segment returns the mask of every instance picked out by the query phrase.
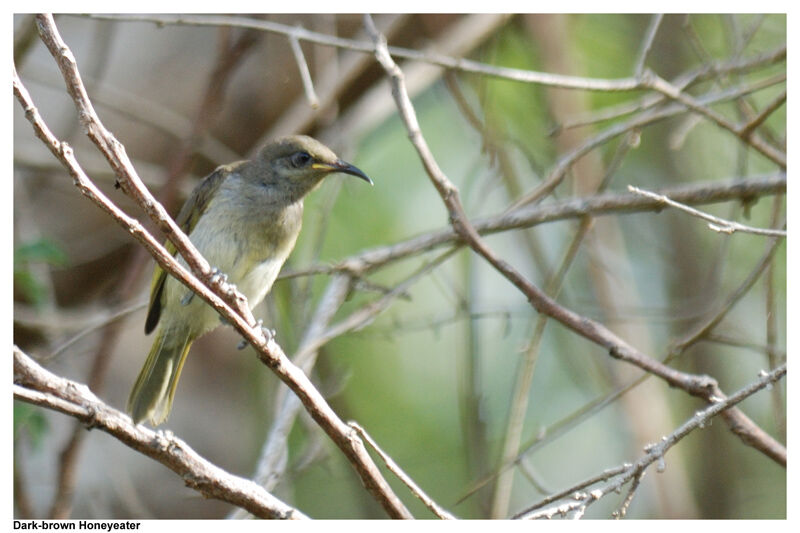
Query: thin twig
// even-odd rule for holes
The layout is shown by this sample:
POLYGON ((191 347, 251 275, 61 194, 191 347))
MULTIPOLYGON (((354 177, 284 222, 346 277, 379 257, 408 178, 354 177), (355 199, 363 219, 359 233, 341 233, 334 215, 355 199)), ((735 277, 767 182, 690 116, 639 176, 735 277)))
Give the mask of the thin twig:
POLYGON ((656 34, 663 19, 664 14, 653 14, 651 19, 640 48, 634 71, 634 77, 640 78, 644 72, 645 64, 655 38, 656 34))
POLYGON ((708 227, 714 231, 729 234, 736 232, 748 233, 758 235, 773 237, 787 237, 787 232, 783 230, 756 228, 733 221, 726 220, 709 214, 673 200, 668 197, 668 196, 641 189, 635 186, 629 185, 628 190, 634 193, 651 198, 663 203, 681 210, 709 222, 708 227))
MULTIPOLYGON (((660 202, 631 193, 607 193, 598 195, 565 199, 538 205, 531 205, 497 215, 472 220, 472 224, 481 235, 493 234, 509 230, 530 228, 540 224, 591 216, 645 212, 657 210, 660 202)), ((303 269, 281 273, 279 279, 319 274, 332 274, 338 272, 351 272, 359 276, 387 265, 396 261, 459 242, 458 236, 452 228, 448 227, 419 235, 397 243, 366 250, 331 265, 313 265, 303 269)), ((754 178, 710 182, 678 186, 657 190, 662 194, 688 205, 701 205, 733 200, 748 201, 763 196, 783 193, 786 189, 786 177, 783 172, 754 178)))
MULTIPOLYGON (((553 318, 574 332, 607 350, 612 357, 641 368, 659 377, 671 386, 677 387, 708 402, 712 402, 724 395, 713 378, 685 373, 672 368, 641 352, 619 337, 605 326, 560 305, 528 280, 508 263, 496 255, 485 243, 464 213, 457 188, 445 175, 436 162, 421 132, 417 118, 404 84, 403 73, 392 59, 384 38, 378 31, 369 15, 365 15, 365 26, 372 37, 376 48, 375 57, 383 67, 391 82, 393 95, 410 140, 416 151, 430 180, 439 193, 448 211, 451 224, 458 237, 483 258, 499 273, 521 291, 536 310, 553 318)), ((731 428, 741 439, 781 464, 786 464, 786 448, 768 435, 737 409, 734 415, 725 418, 731 428)))
POLYGON ((411 491, 429 509, 440 519, 451 520, 457 519, 456 517, 441 507, 420 488, 402 469, 388 454, 386 454, 363 428, 355 422, 350 421, 350 426, 354 428, 361 436, 378 454, 387 466, 411 491))
MULTIPOLYGON (((59 344, 51 351, 40 358, 40 362, 47 362, 57 357, 67 349, 81 339, 90 334, 130 315, 145 308, 148 301, 138 301, 140 302, 129 303, 113 308, 100 310, 92 313, 92 316, 83 318, 89 323, 79 331, 59 344)), ((18 317, 19 308, 15 306, 15 322, 18 317)))
MULTIPOLYGON (((627 469, 629 465, 622 465, 620 466, 608 469, 597 475, 589 478, 557 493, 547 496, 531 507, 528 507, 524 513, 529 513, 546 505, 582 491, 587 488, 598 483, 607 481, 616 476, 624 473, 627 469)), ((519 514, 513 518, 520 518, 519 514)))
MULTIPOLYGON (((335 48, 329 51, 337 55, 335 61, 315 62, 315 90, 319 98, 319 107, 315 110, 308 105, 307 99, 295 98, 267 128, 253 146, 263 145, 266 140, 300 131, 311 131, 319 118, 334 114, 339 118, 339 104, 341 97, 350 91, 371 64, 371 55, 351 51, 341 54, 335 48)), ((403 27, 405 22, 410 15, 404 14, 387 14, 381 18, 386 32, 393 34, 403 27)), ((323 117, 323 123, 328 121, 323 117)), ((319 136, 322 141, 327 140, 319 136)))
POLYGON ((691 110, 704 116, 722 128, 731 132, 744 142, 749 145, 783 169, 786 169, 786 153, 768 143, 751 131, 744 135, 742 129, 738 127, 721 114, 712 109, 655 74, 648 71, 642 77, 644 87, 653 89, 684 105, 691 110))
POLYGON ((786 102, 787 96, 787 92, 785 89, 769 103, 764 108, 759 114, 741 127, 739 131, 739 136, 747 137, 751 135, 753 131, 761 125, 769 116, 786 102))
POLYGON ((294 57, 298 67, 307 100, 312 109, 319 109, 319 100, 315 92, 308 65, 297 37, 290 35, 289 40, 294 57))
MULTIPOLYGON (((761 67, 773 64, 786 59, 786 47, 782 46, 772 51, 754 56, 745 60, 740 59, 730 60, 705 65, 680 75, 671 82, 675 86, 685 89, 700 81, 705 80, 712 76, 717 76, 733 73, 746 72, 761 67)), ((666 97, 660 94, 647 94, 635 101, 611 105, 598 110, 591 111, 559 124, 550 134, 556 134, 564 130, 591 125, 601 122, 615 119, 636 112, 648 110, 667 101, 666 97)))
MULTIPOLYGON (((627 121, 610 126, 561 157, 555 164, 541 184, 514 202, 508 209, 510 211, 531 203, 535 203, 540 201, 554 190, 565 178, 570 168, 581 158, 594 149, 605 144, 610 140, 625 133, 638 130, 653 123, 685 113, 690 109, 679 102, 636 115, 627 121)), ((737 98, 745 94, 784 82, 786 78, 785 73, 766 80, 760 80, 747 87, 735 87, 729 90, 700 97, 694 100, 698 106, 704 108, 710 104, 737 98)))
POLYGON ((102 126, 89 101, 70 50, 60 37, 51 16, 40 15, 36 17, 43 38, 58 62, 85 127, 91 139, 99 146, 117 174, 121 185, 169 236, 193 271, 202 275, 215 290, 211 290, 187 270, 136 221, 117 208, 89 179, 80 167, 70 147, 56 139, 41 119, 27 92, 14 70, 14 91, 36 133, 72 174, 82 193, 89 197, 143 244, 164 269, 210 304, 253 346, 260 360, 265 364, 298 395, 309 413, 343 452, 360 476, 366 488, 384 508, 390 516, 401 518, 412 517, 408 511, 382 476, 359 439, 354 438, 352 431, 336 414, 304 373, 291 362, 274 339, 266 337, 254 318, 245 298, 222 279, 213 279, 207 262, 195 249, 186 236, 141 183, 121 144, 102 126))
POLYGON ((719 324, 738 301, 751 289, 762 273, 772 261, 780 243, 785 242, 781 239, 775 238, 767 244, 767 248, 762 257, 746 279, 728 297, 714 312, 709 314, 703 321, 694 327, 684 336, 673 344, 669 351, 668 361, 674 357, 684 352, 691 346, 706 336, 719 324))
MULTIPOLYGON (((485 64, 460 57, 455 58, 432 52, 420 52, 415 50, 391 46, 388 52, 394 56, 429 63, 455 70, 527 83, 539 84, 564 88, 616 92, 637 90, 639 82, 633 78, 607 79, 570 76, 485 64)), ((293 37, 299 40, 367 53, 375 53, 376 49, 373 43, 337 37, 308 30, 301 27, 294 27, 270 21, 262 21, 240 16, 142 15, 105 15, 89 15, 95 19, 150 22, 162 25, 223 26, 255 29, 293 37)))
MULTIPOLYGON (((543 506, 542 501, 516 514, 514 518, 534 519, 539 518, 550 518, 556 515, 564 515, 570 512, 584 512, 587 507, 604 496, 617 491, 628 482, 641 476, 650 465, 657 461, 659 470, 665 467, 664 458, 668 450, 693 431, 706 427, 715 416, 728 411, 735 405, 782 378, 787 374, 786 363, 768 372, 762 371, 759 375, 759 379, 741 389, 729 397, 717 401, 698 411, 688 420, 669 435, 662 437, 658 442, 645 446, 646 454, 635 463, 623 465, 623 471, 612 470, 614 479, 601 488, 593 490, 588 493, 576 492, 573 500, 564 504, 534 512, 543 506)), ((584 482, 585 488, 604 478, 605 472, 584 482)), ((561 491, 558 498, 549 497, 544 499, 549 503, 573 493, 575 491, 561 491)))
MULTIPOLYGON (((519 455, 519 447, 527 411, 528 400, 541 344, 548 319, 547 315, 542 314, 537 319, 532 336, 518 368, 503 444, 503 449, 500 464, 512 464, 519 455)), ((586 236, 593 224, 594 218, 586 215, 580 222, 570 242, 557 270, 547 281, 544 292, 553 298, 557 298, 564 280, 586 236)), ((507 515, 513 484, 513 469, 501 469, 494 490, 494 498, 492 506, 492 516, 497 519, 507 515)), ((621 142, 608 169, 604 178, 596 189, 596 193, 604 192, 632 145, 632 140, 629 135, 621 142)))
POLYGON ((643 470, 634 475, 625 498, 619 508, 612 512, 612 516, 617 519, 620 519, 625 517, 636 493, 636 491, 639 487, 642 480, 646 473, 646 470, 643 470))

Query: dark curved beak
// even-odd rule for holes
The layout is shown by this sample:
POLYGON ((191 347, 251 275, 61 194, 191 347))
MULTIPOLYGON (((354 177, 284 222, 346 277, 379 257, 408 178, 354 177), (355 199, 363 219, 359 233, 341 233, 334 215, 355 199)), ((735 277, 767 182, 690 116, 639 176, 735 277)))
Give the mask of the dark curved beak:
POLYGON ((338 172, 348 174, 362 179, 372 185, 374 185, 373 181, 361 170, 353 165, 342 160, 338 160, 332 164, 322 163, 314 163, 313 168, 324 169, 333 172, 338 172))

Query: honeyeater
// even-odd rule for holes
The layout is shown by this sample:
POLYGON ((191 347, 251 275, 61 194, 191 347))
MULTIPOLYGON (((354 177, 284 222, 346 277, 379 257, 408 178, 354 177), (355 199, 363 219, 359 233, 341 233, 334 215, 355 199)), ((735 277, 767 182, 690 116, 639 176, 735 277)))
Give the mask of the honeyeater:
MULTIPOLYGON (((178 214, 176 222, 210 264, 245 296, 252 308, 264 299, 293 248, 301 228, 304 197, 318 186, 326 175, 339 172, 356 176, 372 184, 370 178, 356 167, 339 159, 333 151, 315 139, 305 136, 289 136, 269 142, 254 159, 220 166, 197 185, 178 214)), ((136 424, 147 419, 154 425, 162 423, 170 412, 180 374, 192 342, 221 323, 218 313, 201 298, 195 298, 190 290, 156 265, 152 281, 145 333, 149 334, 158 327, 151 349, 130 394, 128 410, 136 424)), ((175 247, 167 241, 166 248, 174 255, 175 247)))

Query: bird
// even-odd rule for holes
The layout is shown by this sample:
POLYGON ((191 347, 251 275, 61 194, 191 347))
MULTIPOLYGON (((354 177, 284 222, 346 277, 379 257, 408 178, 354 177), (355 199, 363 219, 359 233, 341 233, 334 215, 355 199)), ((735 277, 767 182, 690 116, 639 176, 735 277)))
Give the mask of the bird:
MULTIPOLYGON (((223 276, 245 296, 251 309, 261 302, 269 291, 293 248, 301 230, 304 198, 321 184, 325 177, 334 173, 350 174, 373 185, 372 180, 360 169, 338 158, 332 150, 314 138, 302 135, 292 135, 273 140, 260 149, 254 158, 218 167, 194 188, 174 220, 218 274, 223 276)), ((193 341, 223 323, 219 314, 201 298, 194 298, 194 293, 156 264, 151 282, 149 303, 144 330, 148 335, 158 327, 151 349, 130 393, 127 409, 136 425, 147 420, 155 427, 164 422, 170 413, 181 372, 193 341)), ((174 255, 177 249, 168 241, 167 250, 174 255)))

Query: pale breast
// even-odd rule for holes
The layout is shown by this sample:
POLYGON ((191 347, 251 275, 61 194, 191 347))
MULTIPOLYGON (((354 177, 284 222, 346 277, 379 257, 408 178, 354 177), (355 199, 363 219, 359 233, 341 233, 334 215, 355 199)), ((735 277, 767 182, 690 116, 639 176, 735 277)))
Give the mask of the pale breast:
MULTIPOLYGON (((233 174, 221 187, 190 234, 190 239, 210 265, 226 275, 228 280, 246 297, 251 308, 260 303, 269 291, 295 244, 302 221, 302 201, 282 206, 268 197, 260 196, 258 189, 242 189, 242 182, 233 174)), ((187 302, 189 290, 171 277, 167 282, 165 303, 170 315, 179 321, 189 320, 197 325, 199 332, 207 332, 220 323, 217 313, 197 296, 187 302)))

